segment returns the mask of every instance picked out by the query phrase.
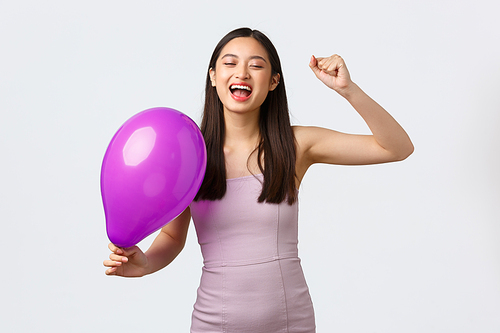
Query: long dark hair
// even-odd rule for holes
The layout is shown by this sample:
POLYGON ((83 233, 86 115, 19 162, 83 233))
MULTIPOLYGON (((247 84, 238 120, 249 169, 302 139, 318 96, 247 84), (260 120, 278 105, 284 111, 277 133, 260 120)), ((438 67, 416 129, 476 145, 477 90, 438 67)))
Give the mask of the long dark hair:
MULTIPOLYGON (((294 134, 290 122, 284 79, 278 54, 272 42, 260 31, 247 28, 241 28, 232 31, 222 38, 215 48, 209 63, 209 69, 216 70, 216 62, 224 46, 234 38, 243 37, 251 37, 258 41, 266 50, 272 67, 272 75, 280 74, 280 82, 274 90, 269 92, 260 109, 259 127, 261 140, 257 148, 258 166, 264 176, 262 191, 257 202, 280 203, 286 199, 289 204, 293 204, 297 199, 295 176, 296 150, 294 134), (264 165, 261 164, 263 155, 264 165)), ((206 172, 203 182, 195 200, 219 200, 226 194, 226 169, 223 149, 225 134, 225 127, 223 105, 218 96, 216 90, 211 84, 209 71, 207 71, 205 94, 205 103, 201 127, 201 131, 205 140, 208 155, 206 172)))

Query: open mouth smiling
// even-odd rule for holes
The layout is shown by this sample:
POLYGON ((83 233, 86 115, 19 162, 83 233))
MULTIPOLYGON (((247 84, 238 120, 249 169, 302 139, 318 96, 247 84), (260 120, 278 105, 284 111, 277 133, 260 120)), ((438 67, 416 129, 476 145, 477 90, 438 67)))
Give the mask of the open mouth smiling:
POLYGON ((237 84, 232 84, 230 87, 231 96, 236 100, 239 101, 245 101, 250 98, 250 97, 252 93, 252 87, 246 84, 239 83, 237 84))

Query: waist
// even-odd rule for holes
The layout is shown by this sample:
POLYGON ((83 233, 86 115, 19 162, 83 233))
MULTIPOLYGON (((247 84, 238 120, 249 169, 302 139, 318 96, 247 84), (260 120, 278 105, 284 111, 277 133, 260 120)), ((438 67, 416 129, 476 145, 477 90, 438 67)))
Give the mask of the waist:
POLYGON ((297 252, 290 252, 288 253, 284 253, 279 255, 275 255, 267 257, 236 260, 235 259, 229 260, 215 260, 205 259, 203 263, 205 268, 228 267, 233 267, 264 264, 281 260, 295 259, 299 260, 297 252))

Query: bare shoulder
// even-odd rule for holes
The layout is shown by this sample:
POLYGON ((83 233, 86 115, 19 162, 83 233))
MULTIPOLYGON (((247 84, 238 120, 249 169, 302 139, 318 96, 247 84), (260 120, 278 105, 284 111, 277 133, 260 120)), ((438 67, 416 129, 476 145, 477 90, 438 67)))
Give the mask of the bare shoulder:
POLYGON ((310 137, 318 127, 310 126, 304 126, 294 125, 292 127, 294 134, 295 138, 299 144, 303 144, 308 141, 310 137))
POLYGON ((312 126, 292 126, 296 142, 296 172, 299 182, 300 182, 310 166, 315 163, 329 161, 329 159, 319 158, 317 153, 318 147, 318 143, 327 141, 330 142, 334 142, 336 136, 342 134, 336 131, 320 127, 312 126))
POLYGON ((343 134, 334 130, 329 129, 315 126, 292 126, 297 144, 299 150, 304 153, 308 151, 316 142, 321 140, 327 137, 330 139, 332 139, 343 134))
POLYGON ((318 127, 311 126, 293 125, 292 128, 294 133, 296 137, 299 136, 307 135, 308 132, 313 131, 313 130, 318 127))

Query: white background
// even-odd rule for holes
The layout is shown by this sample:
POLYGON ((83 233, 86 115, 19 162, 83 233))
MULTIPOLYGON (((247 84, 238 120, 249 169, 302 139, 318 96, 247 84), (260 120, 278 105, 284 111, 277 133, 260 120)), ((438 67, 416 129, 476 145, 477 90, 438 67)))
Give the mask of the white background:
MULTIPOLYGON (((318 332, 500 332, 500 135, 500 30, 498 2, 481 0, 455 1, 258 1, 5 1, 0 2, 0 211, 1 235, 0 332, 188 332, 202 261, 193 227, 190 231, 186 248, 172 265, 153 275, 138 279, 107 277, 101 262, 108 257, 106 229, 99 188, 100 167, 105 150, 117 128, 132 115, 149 107, 164 106, 178 109, 200 123, 204 83, 209 58, 218 40, 233 28, 248 26, 265 32, 275 44, 282 60, 292 116, 295 124, 318 125, 353 133, 367 133, 367 127, 346 101, 319 82, 307 66, 311 54, 326 56, 336 53, 343 55, 354 81, 390 112, 406 128, 417 150, 406 162, 364 167, 313 166, 303 181, 300 194, 300 253, 316 311, 318 332)), ((148 237, 140 245, 146 249, 153 239, 148 237)))

